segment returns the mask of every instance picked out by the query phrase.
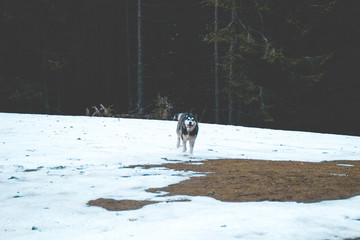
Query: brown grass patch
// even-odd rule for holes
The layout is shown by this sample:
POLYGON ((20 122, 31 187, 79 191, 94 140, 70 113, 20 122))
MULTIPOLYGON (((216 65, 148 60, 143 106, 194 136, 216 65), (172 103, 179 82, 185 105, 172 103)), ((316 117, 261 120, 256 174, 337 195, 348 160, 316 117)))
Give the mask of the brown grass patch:
POLYGON ((90 206, 97 206, 102 207, 110 211, 115 211, 132 210, 139 209, 146 205, 150 204, 159 203, 156 201, 146 201, 126 200, 121 200, 107 199, 99 198, 101 199, 93 200, 89 201, 88 204, 90 206))
MULTIPOLYGON (((101 199, 92 200, 88 202, 88 206, 95 206, 102 207, 108 210, 109 211, 119 211, 130 210, 134 210, 142 208, 142 207, 150 204, 159 203, 159 201, 148 201, 128 200, 121 200, 107 199, 99 198, 101 199)), ((182 202, 191 201, 187 199, 182 199, 180 200, 169 200, 165 201, 166 203, 177 202, 182 202)))
POLYGON ((265 161, 253 160, 226 159, 222 160, 216 160, 204 161, 202 165, 197 165, 186 163, 166 164, 161 166, 172 169, 186 171, 193 171, 207 173, 206 176, 194 177, 188 180, 163 188, 148 189, 149 192, 167 191, 169 196, 172 195, 208 196, 223 201, 233 202, 256 201, 278 201, 317 202, 325 200, 340 199, 345 199, 353 196, 360 195, 360 162, 356 161, 333 161, 316 163, 287 161, 265 161))
MULTIPOLYGON (((194 196, 208 196, 222 201, 233 202, 258 201, 290 201, 310 203, 326 200, 343 199, 349 198, 360 194, 360 161, 333 161, 316 163, 288 161, 264 161, 256 160, 224 159, 222 160, 214 160, 194 162, 175 163, 160 165, 162 167, 182 171, 192 171, 207 174, 204 176, 195 176, 179 183, 162 188, 154 188, 146 190, 155 193, 164 191, 168 192, 165 196, 183 195, 194 196)), ((159 203, 156 201, 146 201, 124 200, 104 199, 93 200, 88 202, 88 206, 99 206, 111 211, 131 210, 138 209, 149 204, 159 203)), ((140 167, 150 168, 159 166, 146 165, 140 167)), ((189 201, 187 199, 174 201, 189 201)))

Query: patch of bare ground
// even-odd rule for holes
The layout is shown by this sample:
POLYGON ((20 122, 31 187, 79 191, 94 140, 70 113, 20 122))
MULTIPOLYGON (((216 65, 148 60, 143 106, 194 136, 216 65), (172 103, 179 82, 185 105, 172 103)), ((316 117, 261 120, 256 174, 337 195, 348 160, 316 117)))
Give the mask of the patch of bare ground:
POLYGON ((102 207, 110 211, 115 211, 132 210, 139 209, 146 205, 151 204, 158 203, 155 201, 146 201, 126 200, 119 200, 109 199, 99 198, 101 199, 92 200, 88 202, 89 207, 90 206, 97 206, 102 207))
MULTIPOLYGON (((150 204, 159 203, 159 201, 148 201, 128 200, 119 200, 109 199, 99 198, 101 199, 92 200, 88 202, 88 206, 96 206, 104 208, 109 211, 119 211, 130 210, 134 210, 142 208, 142 207, 150 204)), ((166 201, 167 203, 174 202, 182 202, 191 201, 187 199, 182 199, 180 200, 170 200, 166 201)))
MULTIPOLYGON (((272 161, 229 159, 222 160, 196 161, 180 163, 174 163, 161 165, 161 167, 182 171, 192 171, 206 174, 203 176, 195 176, 179 183, 162 188, 154 188, 146 190, 154 193, 167 192, 166 196, 182 195, 195 196, 208 196, 222 201, 233 202, 258 201, 290 201, 310 203, 326 200, 343 199, 349 198, 360 194, 360 161, 332 161, 316 163, 288 161, 272 161)), ((140 208, 146 205, 156 203, 156 201, 145 201, 102 199, 98 199, 87 202, 89 206, 99 206, 111 211, 131 210, 140 208)), ((141 167, 147 168, 158 167, 159 166, 146 165, 141 167)))
POLYGON ((252 160, 230 159, 224 159, 218 160, 203 161, 201 165, 195 164, 183 163, 169 164, 161 165, 167 168, 176 170, 201 172, 206 173, 206 176, 194 177, 182 182, 162 188, 147 189, 150 192, 155 192, 166 191, 170 195, 208 196, 223 201, 233 202, 256 201, 290 201, 310 203, 326 200, 341 199, 349 198, 360 194, 360 161, 330 161, 317 163, 288 161, 268 161, 252 160))

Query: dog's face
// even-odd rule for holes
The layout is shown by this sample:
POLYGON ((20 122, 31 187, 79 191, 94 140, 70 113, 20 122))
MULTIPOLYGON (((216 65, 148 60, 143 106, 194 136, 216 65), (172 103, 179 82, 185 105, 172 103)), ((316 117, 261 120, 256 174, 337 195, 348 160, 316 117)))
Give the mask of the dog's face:
POLYGON ((184 123, 186 127, 186 128, 188 131, 192 131, 196 126, 197 122, 195 117, 191 114, 186 114, 184 121, 184 123))

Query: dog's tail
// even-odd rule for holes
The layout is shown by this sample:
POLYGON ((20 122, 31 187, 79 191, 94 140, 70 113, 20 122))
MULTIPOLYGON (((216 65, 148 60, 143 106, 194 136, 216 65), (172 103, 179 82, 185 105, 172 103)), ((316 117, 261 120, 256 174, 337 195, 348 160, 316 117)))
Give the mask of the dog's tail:
POLYGON ((180 120, 181 116, 185 113, 178 113, 174 115, 173 120, 178 120, 176 121, 180 120))

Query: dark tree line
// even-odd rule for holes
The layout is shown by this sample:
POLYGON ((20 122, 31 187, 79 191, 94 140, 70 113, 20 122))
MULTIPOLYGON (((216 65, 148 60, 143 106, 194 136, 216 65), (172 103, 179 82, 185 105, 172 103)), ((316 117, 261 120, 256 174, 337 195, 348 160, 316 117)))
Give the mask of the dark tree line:
POLYGON ((360 49, 360 2, 355 0, 303 0, 299 1, 267 0, 110 0, 1 0, 0 5, 0 111, 83 115, 86 109, 100 104, 111 106, 112 114, 125 114, 158 117, 159 108, 167 108, 173 112, 194 111, 202 121, 277 128, 360 134, 358 106, 360 99, 359 53, 360 49))

